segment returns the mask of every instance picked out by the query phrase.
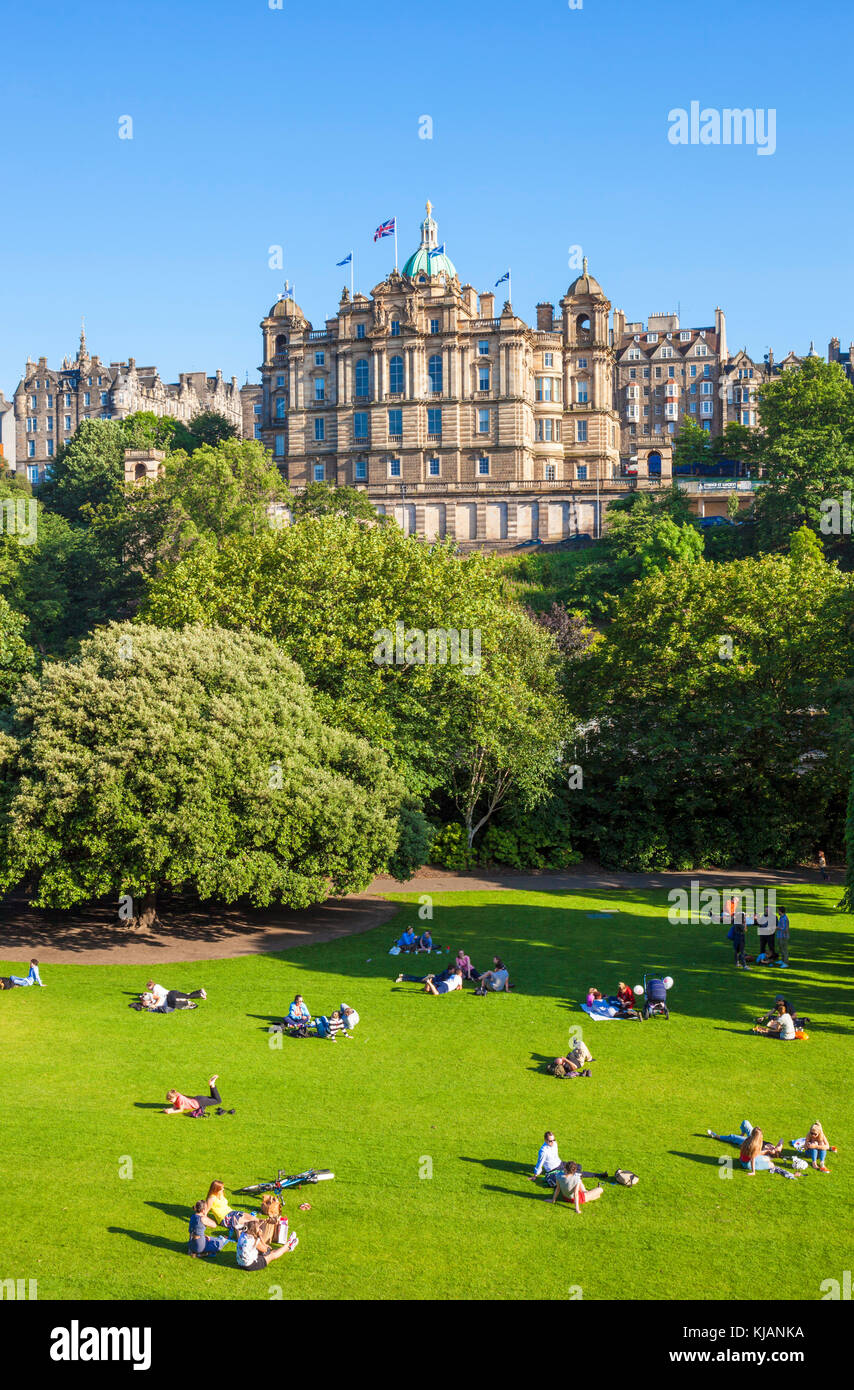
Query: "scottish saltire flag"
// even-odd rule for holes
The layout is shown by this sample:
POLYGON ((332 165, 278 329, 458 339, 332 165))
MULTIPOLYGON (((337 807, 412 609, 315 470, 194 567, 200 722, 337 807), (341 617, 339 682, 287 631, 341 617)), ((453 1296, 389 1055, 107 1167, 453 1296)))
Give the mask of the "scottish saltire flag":
POLYGON ((374 234, 374 241, 386 236, 394 235, 396 228, 395 217, 385 222, 381 223, 376 230, 374 234))
POLYGON ((509 281, 510 277, 510 271, 508 270, 495 283, 495 287, 506 281, 509 281))
POLYGON ((445 254, 445 243, 444 243, 428 251, 428 257, 432 258, 432 257, 445 254))
POLYGON ((337 266, 344 266, 352 262, 352 253, 351 251, 344 259, 336 263, 337 266))

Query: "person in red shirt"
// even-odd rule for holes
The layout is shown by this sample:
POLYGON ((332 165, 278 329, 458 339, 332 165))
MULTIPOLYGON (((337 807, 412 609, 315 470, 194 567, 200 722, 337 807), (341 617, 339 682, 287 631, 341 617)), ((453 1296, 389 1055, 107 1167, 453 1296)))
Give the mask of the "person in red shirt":
POLYGON ((619 982, 617 993, 617 997, 620 1002, 621 1009, 625 1011, 633 1010, 634 1006, 634 998, 632 988, 628 986, 625 982, 619 982))

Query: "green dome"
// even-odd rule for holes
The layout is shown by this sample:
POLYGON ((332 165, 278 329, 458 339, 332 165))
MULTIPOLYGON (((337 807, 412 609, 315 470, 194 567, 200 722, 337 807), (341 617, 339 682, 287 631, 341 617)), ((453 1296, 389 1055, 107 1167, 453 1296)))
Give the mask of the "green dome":
POLYGON ((457 277, 456 267, 444 251, 437 254, 430 254, 438 247, 438 229, 436 221, 432 217, 432 205, 427 202, 427 215, 421 225, 421 242, 419 248, 408 258, 403 267, 403 274, 414 280, 423 275, 434 277, 444 273, 449 280, 457 277))

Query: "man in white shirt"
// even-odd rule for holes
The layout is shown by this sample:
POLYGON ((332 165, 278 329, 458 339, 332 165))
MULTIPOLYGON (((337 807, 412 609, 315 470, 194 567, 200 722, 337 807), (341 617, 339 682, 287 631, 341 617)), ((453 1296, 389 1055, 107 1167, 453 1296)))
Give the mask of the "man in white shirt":
POLYGON ((438 985, 434 984, 433 975, 428 975, 425 980, 425 992, 436 996, 445 994, 462 989, 463 980, 461 970, 455 968, 445 981, 441 981, 438 985))
POLYGON ((147 982, 146 991, 155 1001, 155 1007, 159 1009, 165 1006, 170 1009, 186 1007, 192 999, 206 999, 206 991, 202 988, 188 994, 177 990, 168 990, 151 980, 147 982))
POLYGON ((548 1130, 544 1136, 544 1141, 539 1150, 536 1164, 533 1174, 529 1175, 529 1180, 536 1181, 537 1177, 542 1173, 547 1184, 551 1186, 555 1184, 557 1172, 562 1166, 554 1133, 548 1130))
POLYGON ((350 1033, 360 1021, 360 1015, 352 1008, 342 1003, 340 1011, 345 1030, 350 1033))

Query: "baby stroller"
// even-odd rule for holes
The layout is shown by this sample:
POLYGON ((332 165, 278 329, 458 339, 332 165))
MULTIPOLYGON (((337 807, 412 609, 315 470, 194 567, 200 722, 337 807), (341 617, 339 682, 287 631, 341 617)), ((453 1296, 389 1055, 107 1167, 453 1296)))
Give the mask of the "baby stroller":
POLYGON ((666 1001, 667 991, 664 982, 664 971, 653 973, 645 972, 643 978, 645 997, 645 1001, 642 1011, 642 1018, 647 1019, 653 1016, 662 1016, 669 1021, 669 1012, 666 1001))

